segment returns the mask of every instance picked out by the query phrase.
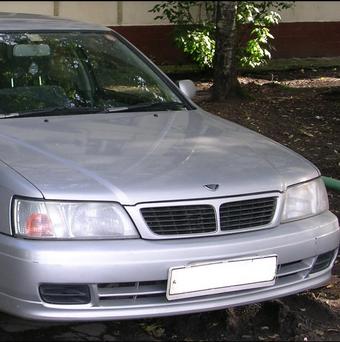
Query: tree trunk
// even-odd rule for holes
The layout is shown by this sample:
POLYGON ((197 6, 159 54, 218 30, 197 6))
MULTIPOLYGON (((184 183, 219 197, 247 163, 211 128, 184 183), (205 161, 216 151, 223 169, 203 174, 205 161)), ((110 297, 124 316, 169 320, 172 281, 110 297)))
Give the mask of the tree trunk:
POLYGON ((240 85, 237 78, 237 74, 235 57, 236 31, 236 17, 237 1, 216 1, 216 34, 215 38, 216 44, 214 60, 214 83, 212 89, 212 99, 218 101, 223 101, 232 95, 239 95, 240 89, 240 85))

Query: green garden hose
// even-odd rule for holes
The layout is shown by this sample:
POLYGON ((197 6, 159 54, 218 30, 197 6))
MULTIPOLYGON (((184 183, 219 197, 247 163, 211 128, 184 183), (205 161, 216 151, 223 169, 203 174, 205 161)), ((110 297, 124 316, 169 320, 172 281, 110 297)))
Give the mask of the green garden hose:
POLYGON ((340 192, 340 180, 335 179, 330 177, 327 177, 323 176, 322 178, 324 182, 326 187, 329 189, 336 190, 334 191, 340 192))

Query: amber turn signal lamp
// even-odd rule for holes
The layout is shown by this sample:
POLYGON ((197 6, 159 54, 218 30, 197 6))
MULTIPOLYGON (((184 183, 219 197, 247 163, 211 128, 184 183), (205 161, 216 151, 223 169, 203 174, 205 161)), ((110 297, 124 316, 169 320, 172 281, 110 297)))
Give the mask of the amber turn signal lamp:
POLYGON ((26 235, 32 237, 54 236, 53 231, 52 224, 50 218, 45 214, 37 213, 33 213, 27 218, 26 225, 26 235))

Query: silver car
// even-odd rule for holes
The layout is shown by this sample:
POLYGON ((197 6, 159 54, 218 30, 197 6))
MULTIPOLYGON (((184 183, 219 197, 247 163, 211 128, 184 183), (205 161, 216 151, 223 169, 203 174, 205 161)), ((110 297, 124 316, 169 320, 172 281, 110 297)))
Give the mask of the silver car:
POLYGON ((161 316, 199 312, 263 301, 319 287, 328 282, 339 245, 339 227, 337 218, 328 210, 327 193, 318 169, 304 158, 283 146, 250 130, 205 112, 189 99, 196 91, 189 80, 180 81, 179 88, 149 60, 123 38, 108 28, 50 17, 2 13, 0 17, 0 231, 0 310, 24 318, 47 320, 105 320, 161 316))

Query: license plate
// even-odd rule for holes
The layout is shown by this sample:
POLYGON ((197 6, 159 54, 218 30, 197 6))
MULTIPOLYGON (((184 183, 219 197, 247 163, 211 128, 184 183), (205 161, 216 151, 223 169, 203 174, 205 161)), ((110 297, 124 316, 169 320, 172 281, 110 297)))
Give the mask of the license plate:
POLYGON ((225 260, 220 261, 195 264, 179 267, 174 267, 169 269, 169 273, 167 291, 167 299, 172 300, 234 291, 274 285, 277 266, 277 256, 273 255, 267 256, 225 260))

